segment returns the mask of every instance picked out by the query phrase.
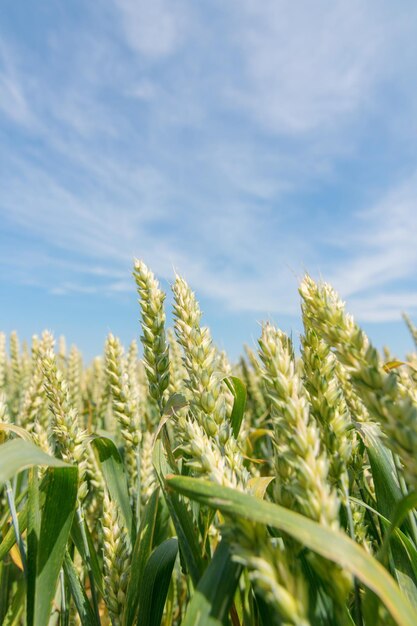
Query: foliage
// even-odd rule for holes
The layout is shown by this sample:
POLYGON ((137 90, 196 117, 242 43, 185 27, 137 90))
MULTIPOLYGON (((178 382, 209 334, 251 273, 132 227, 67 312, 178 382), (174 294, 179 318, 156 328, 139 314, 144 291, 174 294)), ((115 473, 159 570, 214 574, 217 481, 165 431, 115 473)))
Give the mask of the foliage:
MULTIPOLYGON (((8 351, 5 335, 0 333, 0 623, 8 625, 160 626, 344 626, 413 625, 417 623, 417 357, 383 359, 330 286, 305 277, 300 286, 304 329, 299 353, 290 338, 270 323, 263 324, 257 353, 248 347, 236 365, 217 349, 203 320, 196 296, 182 277, 177 276, 173 285, 175 329, 166 329, 165 296, 151 270, 137 260, 133 272, 140 302, 142 359, 135 341, 125 350, 117 338, 109 334, 102 355, 85 366, 75 345, 67 352, 62 337, 57 345, 49 332, 20 347, 17 333, 11 333, 8 351)), ((415 340, 413 322, 404 316, 415 340)))

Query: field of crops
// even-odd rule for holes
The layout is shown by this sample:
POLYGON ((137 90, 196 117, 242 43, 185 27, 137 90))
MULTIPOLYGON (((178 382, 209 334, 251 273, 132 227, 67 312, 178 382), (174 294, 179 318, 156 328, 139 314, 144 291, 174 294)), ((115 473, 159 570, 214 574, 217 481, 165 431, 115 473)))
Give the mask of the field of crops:
MULTIPOLYGON (((84 365, 80 351, 47 332, 20 347, 17 335, 0 335, 0 623, 6 625, 163 626, 365 626, 417 624, 417 400, 417 356, 409 355, 404 363, 387 353, 379 354, 329 285, 315 282, 307 275, 299 286, 304 333, 297 342, 268 322, 262 326, 257 351, 246 347, 240 361, 232 364, 214 345, 195 296, 183 278, 177 276, 173 284, 175 329, 166 329, 165 296, 151 270, 137 260, 133 273, 139 297, 141 347, 134 341, 125 349, 113 334, 106 338, 103 355, 84 365)), ((417 331, 406 317, 411 334, 417 341, 417 331)))

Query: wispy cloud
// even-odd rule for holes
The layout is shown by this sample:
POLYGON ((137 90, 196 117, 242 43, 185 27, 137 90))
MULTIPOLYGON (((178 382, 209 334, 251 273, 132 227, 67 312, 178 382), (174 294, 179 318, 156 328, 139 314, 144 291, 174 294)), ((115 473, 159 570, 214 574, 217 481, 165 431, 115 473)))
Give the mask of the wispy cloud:
POLYGON ((357 318, 366 322, 391 322, 400 321, 401 313, 408 312, 414 315, 417 313, 417 290, 413 292, 407 291, 402 291, 394 293, 380 293, 372 296, 372 298, 365 296, 353 299, 350 303, 351 308, 357 318))
POLYGON ((4 41, 0 43, 0 111, 11 120, 16 123, 27 127, 32 125, 34 121, 24 88, 17 69, 14 57, 4 41))
POLYGON ((347 3, 339 0, 332 2, 298 3, 270 0, 260 3, 255 0, 247 0, 242 3, 243 9, 234 42, 241 50, 246 82, 234 91, 236 102, 247 108, 266 129, 285 134, 328 130, 333 128, 361 106, 368 106, 373 89, 386 70, 387 58, 392 51, 388 37, 398 38, 401 17, 391 19, 374 4, 365 4, 359 0, 347 3))
POLYGON ((184 3, 177 0, 154 0, 150 2, 143 0, 114 0, 119 10, 121 19, 129 44, 135 51, 152 59, 156 59, 168 56, 175 52, 183 42, 186 33, 188 12, 184 3))
POLYGON ((378 321, 398 320, 401 310, 417 311, 417 282, 416 278, 417 254, 416 240, 417 234, 417 175, 413 174, 405 180, 393 186, 372 206, 357 213, 351 223, 355 228, 338 242, 345 252, 345 260, 334 269, 328 269, 328 279, 341 289, 363 319, 378 321), (409 290, 403 290, 406 283, 409 290))
POLYGON ((413 6, 394 11, 386 4, 341 1, 331 3, 254 2, 210 3, 118 0, 102 0, 75 29, 55 24, 52 12, 41 54, 30 56, 38 44, 12 31, 0 52, 0 76, 3 143, 0 212, 5 229, 4 246, 13 234, 7 264, 17 281, 35 280, 46 289, 52 280, 54 293, 119 294, 132 286, 127 277, 133 255, 142 256, 164 278, 171 278, 174 266, 204 295, 229 310, 293 314, 299 311, 295 277, 306 269, 330 279, 364 319, 395 319, 402 307, 414 310, 413 270, 417 261, 415 203, 417 187, 411 142, 404 130, 412 121, 412 107, 417 91, 408 79, 417 62, 413 55, 414 41, 409 24, 413 6), (394 123, 389 93, 409 94, 408 105, 398 105, 402 118, 394 123), (373 163, 373 175, 355 182, 354 162, 373 163), (382 150, 407 157, 395 168, 381 157, 382 150))

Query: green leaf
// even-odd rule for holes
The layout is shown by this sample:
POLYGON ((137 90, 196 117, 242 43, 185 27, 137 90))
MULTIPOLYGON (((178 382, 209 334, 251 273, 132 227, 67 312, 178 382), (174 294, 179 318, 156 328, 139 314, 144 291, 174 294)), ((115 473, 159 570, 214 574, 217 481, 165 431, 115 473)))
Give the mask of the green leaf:
POLYGON ((22 623, 21 618, 23 611, 25 607, 25 593, 26 591, 24 581, 23 579, 17 582, 17 588, 14 594, 11 602, 3 621, 2 622, 2 626, 18 626, 22 623))
POLYGON ((65 576, 80 618, 82 626, 99 626, 92 608, 85 592, 84 588, 81 584, 78 574, 68 552, 66 552, 63 565, 65 576))
POLYGON ((139 602, 139 597, 143 582, 144 569, 152 550, 156 522, 158 510, 159 490, 159 486, 152 494, 145 508, 136 540, 132 556, 130 570, 131 572, 127 590, 125 609, 123 619, 123 626, 131 626, 135 618, 139 602))
POLYGON ((255 592, 254 596, 256 600, 256 604, 259 614, 260 622, 261 626, 282 626, 282 620, 275 610, 266 602, 262 596, 255 592))
MULTIPOLYGON (((9 599, 9 594, 10 570, 12 566, 10 562, 4 562, 0 561, 0 623, 2 624, 5 615, 8 609, 10 604, 9 599)), ((26 581, 22 581, 24 585, 26 581)))
POLYGON ((269 485, 275 478, 274 476, 270 477, 256 476, 249 479, 248 483, 248 487, 253 495, 262 500, 265 496, 266 491, 269 485))
POLYGON ((97 451, 101 467, 111 498, 117 505, 123 518, 126 527, 129 531, 131 538, 133 539, 135 532, 132 511, 130 502, 127 477, 121 456, 116 446, 112 440, 106 437, 93 437, 91 441, 92 445, 97 451))
POLYGON ((365 424, 360 424, 358 427, 366 448, 370 462, 374 481, 378 504, 378 509, 385 517, 390 518, 393 508, 403 497, 396 475, 396 471, 391 452, 384 446, 374 427, 370 427, 365 424))
POLYGON ((161 620, 171 578, 172 572, 178 552, 178 542, 176 538, 172 538, 165 541, 154 550, 147 561, 143 577, 143 583, 140 590, 138 619, 137 626, 160 626, 161 620))
POLYGON ((412 492, 405 496, 399 501, 395 507, 390 520, 391 523, 384 537, 383 543, 379 552, 379 557, 381 561, 388 549, 388 547, 393 535, 398 528, 402 525, 408 514, 411 511, 417 506, 417 492, 412 492))
POLYGON ((196 586, 205 568, 191 516, 184 503, 177 494, 172 492, 167 493, 165 482, 165 477, 168 473, 172 473, 173 468, 169 466, 163 451, 161 442, 157 441, 154 446, 153 457, 154 467, 163 492, 168 509, 177 534, 181 553, 193 582, 196 586))
POLYGON ((222 540, 218 546, 211 561, 192 596, 191 602, 188 606, 182 626, 211 626, 225 624, 227 619, 228 612, 232 603, 242 569, 240 565, 233 561, 230 549, 226 541, 222 540))
POLYGON ((385 363, 384 362, 383 369, 387 372, 388 372, 399 367, 403 365, 409 365, 406 362, 398 360, 392 360, 394 361, 389 361, 385 363))
POLYGON ((61 468, 64 467, 70 467, 68 464, 47 454, 34 444, 22 439, 13 439, 1 445, 0 452, 0 485, 11 479, 14 475, 23 470, 35 466, 45 466, 61 468))
MULTIPOLYGON (((5 535, 0 545, 0 562, 16 543, 16 539, 13 526, 10 526, 5 535)), ((18 520, 20 530, 22 534, 27 528, 28 520, 28 502, 25 502, 18 514, 18 520)), ((40 486, 40 505, 42 508, 45 496, 45 480, 43 480, 40 486)), ((25 490, 16 500, 17 505, 22 499, 22 495, 26 497, 29 491, 25 490)), ((10 513, 8 509, 5 517, 6 521, 10 515, 10 513)))
MULTIPOLYGON (((23 500, 26 500, 27 496, 27 488, 23 488, 19 494, 15 494, 15 502, 16 508, 20 508, 19 507, 23 500)), ((0 517, 0 528, 2 528, 8 521, 10 517, 10 511, 7 506, 2 513, 0 517)), ((23 504, 22 510, 27 505, 23 504)), ((0 450, 1 453, 1 447, 0 450)), ((20 513, 17 514, 20 515, 20 513)))
POLYGON ((179 410, 184 407, 188 405, 188 402, 184 395, 180 393, 175 393, 170 396, 163 409, 163 415, 167 415, 169 418, 173 415, 179 410))
POLYGON ((85 524, 83 530, 86 534, 90 557, 90 559, 88 559, 85 549, 82 533, 79 521, 76 516, 74 517, 71 532, 71 538, 75 545, 84 563, 88 569, 89 563, 91 566, 95 585, 102 596, 104 593, 102 575, 102 568, 87 524, 85 524))
POLYGON ((392 560, 392 570, 402 590, 410 599, 413 603, 417 603, 417 589, 412 565, 410 561, 410 556, 403 543, 398 538, 396 533, 392 534, 399 523, 403 522, 403 529, 407 534, 411 534, 411 526, 409 521, 406 517, 409 508, 415 501, 412 496, 403 503, 404 497, 397 479, 397 475, 392 453, 385 447, 373 428, 364 424, 360 426, 370 462, 375 489, 378 512, 395 522, 386 533, 380 555, 380 561, 384 556, 385 550, 389 547, 392 560), (393 519, 393 514, 397 519, 393 519))
POLYGON ((392 578, 377 560, 366 553, 364 549, 342 533, 325 527, 299 514, 278 505, 259 500, 253 496, 241 493, 229 488, 198 479, 179 476, 173 476, 166 479, 167 486, 191 498, 220 511, 234 519, 242 518, 277 528, 291 536, 302 544, 326 558, 335 562, 355 576, 379 596, 397 622, 399 626, 414 626, 417 622, 417 612, 402 593, 392 578))
MULTIPOLYGON (((27 441, 32 442, 32 438, 28 431, 21 427, 16 425, 2 422, 0 425, 0 432, 12 432, 21 438, 27 441)), ((0 440, 1 442, 1 437, 0 440)))
MULTIPOLYGON (((0 559, 1 561, 16 543, 16 537, 13 526, 11 525, 4 537, 0 545, 0 559)), ((19 527, 22 534, 27 528, 27 505, 25 505, 21 512, 18 513, 19 527)))
POLYGON ((188 403, 184 395, 179 393, 173 393, 169 398, 163 409, 162 416, 155 433, 153 438, 154 442, 157 440, 164 426, 177 411, 185 407, 188 403))
MULTIPOLYGON (((34 604, 36 592, 37 558, 40 533, 41 521, 40 496, 38 476, 36 468, 30 470, 29 474, 28 489, 28 504, 27 527, 28 574, 27 579, 27 613, 29 622, 29 616, 33 616, 35 611, 34 604)), ((44 481, 50 480, 50 476, 47 474, 44 481)))
POLYGON ((237 439, 241 426, 244 414, 245 406, 246 406, 247 392, 245 384, 237 377, 233 376, 230 376, 225 379, 226 383, 234 397, 234 403, 230 419, 231 419, 232 428, 234 437, 237 439))
MULTIPOLYGON (((391 540, 394 536, 396 540, 401 542, 408 556, 409 562, 414 573, 414 578, 417 578, 417 550, 414 544, 402 530, 398 527, 394 529, 393 528, 391 540)), ((368 509, 380 519, 383 525, 387 530, 387 534, 390 532, 392 524, 389 520, 375 509, 362 501, 353 497, 349 497, 353 502, 368 509)), ((376 557, 381 563, 384 556, 382 549, 383 545, 376 557)))
POLYGON ((60 569, 62 565, 76 505, 78 486, 78 471, 76 467, 69 466, 62 468, 49 469, 45 501, 42 512, 36 556, 28 551, 28 561, 34 558, 36 559, 36 578, 33 585, 28 586, 28 591, 34 588, 34 598, 28 598, 28 609, 27 622, 28 626, 47 626, 49 621, 52 603, 55 594, 57 581, 60 569), (29 610, 33 606, 33 611, 29 610))
MULTIPOLYGON (((10 479, 17 473, 34 466, 65 467, 67 468, 71 466, 56 458, 45 453, 33 443, 22 439, 14 439, 5 443, 0 446, 0 485, 10 479)), ((16 542, 15 534, 13 527, 10 527, 3 539, 0 545, 0 560, 4 558, 16 542)), ((27 529, 28 521, 28 505, 26 502, 22 509, 18 514, 19 527, 22 534, 27 529)), ((43 480, 41 486, 41 491, 44 492, 45 488, 45 480, 43 480)), ((44 493, 41 493, 41 506, 43 505, 44 499, 44 493)))

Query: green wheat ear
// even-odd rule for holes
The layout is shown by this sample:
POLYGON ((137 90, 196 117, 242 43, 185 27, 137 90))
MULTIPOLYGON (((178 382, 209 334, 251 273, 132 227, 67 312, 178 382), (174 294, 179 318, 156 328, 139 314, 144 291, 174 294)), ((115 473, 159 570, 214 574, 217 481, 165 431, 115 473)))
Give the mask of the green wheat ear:
POLYGON ((306 276, 300 286, 300 293, 303 299, 303 307, 317 332, 334 350, 338 358, 349 374, 352 383, 370 414, 381 426, 388 438, 387 443, 404 461, 404 472, 410 484, 417 487, 417 402, 414 394, 398 382, 395 371, 386 372, 380 356, 364 332, 355 322, 352 316, 346 313, 344 304, 334 290, 326 283, 316 284, 310 277, 306 276))
MULTIPOLYGON (((406 363, 386 353, 383 359, 330 285, 305 277, 300 286, 304 330, 300 347, 274 324, 263 324, 257 353, 246 347, 236 365, 216 348, 195 295, 184 278, 176 275, 173 287, 173 330, 166 330, 165 295, 151 269, 137 259, 133 271, 140 306, 141 348, 134 339, 124 347, 118 336, 108 334, 103 353, 87 363, 80 350, 60 337, 57 349, 51 332, 33 336, 31 347, 15 333, 0 336, 0 621, 8 624, 124 626, 191 626, 217 624, 269 626, 372 626, 378 624, 417 625, 417 521, 417 354, 408 355, 406 363)), ((415 327, 405 318, 413 336, 415 327)))
POLYGON ((142 341, 144 356, 144 362, 149 385, 150 395, 158 404, 161 411, 166 399, 165 392, 169 384, 169 348, 166 340, 165 329, 165 322, 166 318, 164 308, 165 295, 159 287, 159 284, 151 270, 141 261, 135 260, 133 273, 138 291, 141 313, 142 341))

